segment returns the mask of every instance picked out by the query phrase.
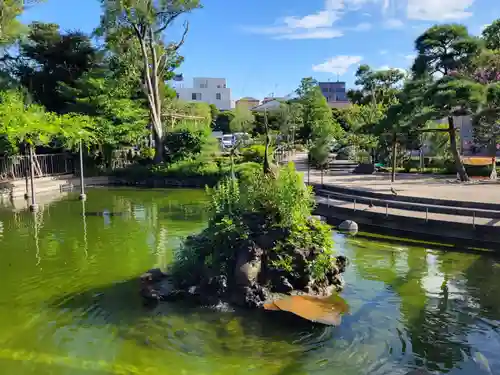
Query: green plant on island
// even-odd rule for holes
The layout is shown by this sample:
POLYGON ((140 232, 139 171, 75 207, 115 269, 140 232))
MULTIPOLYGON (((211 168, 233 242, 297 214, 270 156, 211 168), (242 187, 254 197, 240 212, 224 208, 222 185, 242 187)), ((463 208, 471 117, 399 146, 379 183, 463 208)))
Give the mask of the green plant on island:
POLYGON ((312 216, 314 201, 311 188, 305 185, 301 176, 292 163, 276 170, 276 174, 267 174, 260 168, 250 172, 242 182, 233 178, 225 178, 214 188, 206 188, 211 201, 210 219, 207 228, 199 234, 187 238, 177 252, 168 272, 175 281, 176 287, 185 290, 197 286, 200 294, 207 296, 214 294, 219 298, 226 298, 236 304, 254 307, 262 305, 272 293, 296 293, 328 294, 343 284, 340 275, 342 266, 338 266, 334 257, 331 227, 312 216))

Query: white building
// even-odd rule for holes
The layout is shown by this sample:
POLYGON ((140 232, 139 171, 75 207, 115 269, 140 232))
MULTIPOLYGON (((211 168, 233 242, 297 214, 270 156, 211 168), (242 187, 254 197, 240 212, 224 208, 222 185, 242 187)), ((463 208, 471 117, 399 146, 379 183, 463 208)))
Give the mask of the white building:
POLYGON ((226 80, 225 78, 208 78, 202 77, 193 79, 193 86, 189 88, 183 87, 183 84, 176 84, 174 88, 177 93, 178 98, 185 101, 193 101, 204 102, 210 104, 214 104, 219 110, 229 110, 232 108, 231 89, 227 87, 226 80))

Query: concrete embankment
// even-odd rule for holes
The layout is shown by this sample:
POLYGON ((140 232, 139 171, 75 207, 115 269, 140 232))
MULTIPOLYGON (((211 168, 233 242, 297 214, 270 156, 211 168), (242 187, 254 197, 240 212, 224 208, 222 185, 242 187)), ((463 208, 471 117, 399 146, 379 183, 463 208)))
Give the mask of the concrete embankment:
POLYGON ((453 202, 440 205, 443 201, 423 198, 392 196, 343 188, 337 189, 331 186, 316 186, 318 203, 315 213, 325 217, 332 225, 337 225, 344 220, 353 220, 358 223, 361 231, 378 233, 387 235, 400 236, 421 240, 442 242, 460 247, 472 247, 492 249, 500 249, 500 211, 495 210, 495 205, 475 205, 479 202, 464 202, 460 205, 453 206, 453 202), (476 208, 467 208, 467 203, 472 203, 472 207, 482 207, 482 209, 476 208), (408 198, 414 198, 409 202, 408 198))

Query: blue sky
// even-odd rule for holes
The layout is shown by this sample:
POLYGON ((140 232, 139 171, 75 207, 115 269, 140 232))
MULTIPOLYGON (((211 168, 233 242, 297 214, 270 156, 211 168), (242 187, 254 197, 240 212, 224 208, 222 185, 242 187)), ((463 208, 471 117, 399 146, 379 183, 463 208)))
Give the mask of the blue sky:
MULTIPOLYGON (((500 1, 496 0, 203 0, 204 7, 187 16, 190 23, 190 31, 181 52, 186 58, 179 71, 188 80, 195 76, 227 78, 234 100, 244 96, 253 96, 260 99, 272 93, 277 96, 289 94, 296 88, 302 77, 312 76, 319 80, 338 79, 346 81, 349 87, 353 85, 354 73, 359 64, 366 63, 375 68, 390 67, 406 69, 410 65, 413 54, 413 40, 424 30, 435 23, 459 22, 467 25, 471 33, 477 34, 496 17, 500 17, 500 1)), ((34 6, 23 15, 22 20, 27 23, 35 20, 58 23, 65 30, 79 29, 89 33, 99 23, 100 9, 98 0, 48 0, 43 4, 34 6)), ((183 19, 165 34, 168 41, 178 38, 183 19)))

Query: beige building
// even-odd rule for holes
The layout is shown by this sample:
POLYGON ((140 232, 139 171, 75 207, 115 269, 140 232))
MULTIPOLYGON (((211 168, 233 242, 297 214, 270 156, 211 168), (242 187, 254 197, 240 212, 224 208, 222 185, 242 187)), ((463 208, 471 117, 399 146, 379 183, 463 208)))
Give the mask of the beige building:
POLYGON ((245 107, 250 110, 251 109, 259 105, 260 103, 261 102, 257 99, 250 97, 245 97, 236 101, 236 107, 244 106, 245 107))

